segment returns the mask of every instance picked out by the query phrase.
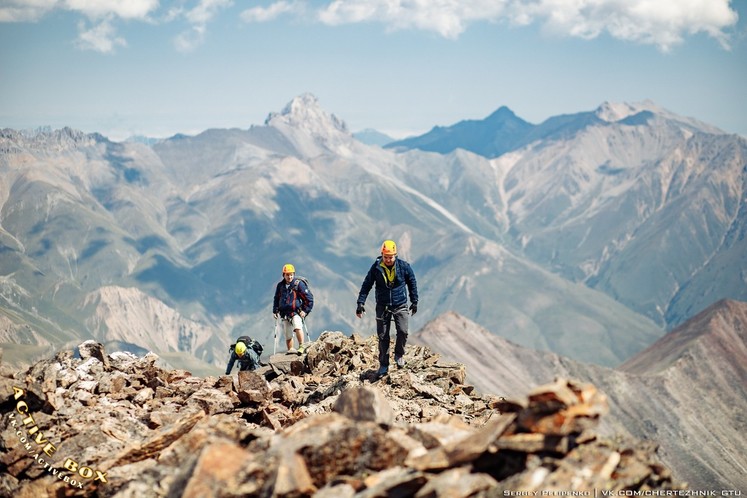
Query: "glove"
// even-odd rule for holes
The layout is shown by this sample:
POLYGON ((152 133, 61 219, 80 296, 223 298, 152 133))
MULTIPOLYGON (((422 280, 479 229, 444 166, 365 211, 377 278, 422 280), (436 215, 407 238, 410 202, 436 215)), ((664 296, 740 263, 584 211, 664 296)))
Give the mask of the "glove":
POLYGON ((357 306, 356 313, 356 315, 360 317, 361 315, 365 313, 365 309, 363 305, 359 303, 357 306))
POLYGON ((302 310, 298 312, 299 316, 303 319, 308 314, 302 310))
POLYGON ((412 303, 409 308, 411 315, 415 315, 417 312, 418 307, 417 303, 412 303))
POLYGON ((279 314, 277 313, 273 313, 273 316, 276 320, 279 316, 279 314))

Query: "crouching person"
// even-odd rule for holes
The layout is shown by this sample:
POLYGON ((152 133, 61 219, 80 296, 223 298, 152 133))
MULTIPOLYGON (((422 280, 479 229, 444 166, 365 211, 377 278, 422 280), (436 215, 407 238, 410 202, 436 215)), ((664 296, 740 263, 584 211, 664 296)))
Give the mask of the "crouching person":
POLYGON ((247 336, 242 336, 237 339, 236 343, 229 346, 230 355, 225 374, 229 375, 235 364, 238 360, 240 371, 251 370, 255 370, 260 364, 260 357, 263 350, 261 344, 247 336))

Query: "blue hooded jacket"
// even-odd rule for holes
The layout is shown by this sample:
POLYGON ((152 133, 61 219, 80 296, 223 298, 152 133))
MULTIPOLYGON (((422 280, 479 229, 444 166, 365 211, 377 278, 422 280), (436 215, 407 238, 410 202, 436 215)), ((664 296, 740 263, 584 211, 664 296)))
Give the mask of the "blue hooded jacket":
POLYGON ((364 305, 368 295, 374 285, 376 304, 380 306, 399 307, 407 304, 408 294, 411 303, 417 306, 418 300, 417 282, 413 271, 409 263, 398 258, 394 260, 395 276, 393 283, 389 285, 386 280, 384 270, 381 266, 382 259, 379 255, 369 270, 362 284, 356 304, 364 305))
POLYGON ((277 284, 273 302, 273 313, 278 313, 284 318, 291 317, 300 311, 304 311, 307 315, 311 312, 314 304, 314 299, 310 290, 304 281, 295 277, 288 286, 283 279, 277 284))

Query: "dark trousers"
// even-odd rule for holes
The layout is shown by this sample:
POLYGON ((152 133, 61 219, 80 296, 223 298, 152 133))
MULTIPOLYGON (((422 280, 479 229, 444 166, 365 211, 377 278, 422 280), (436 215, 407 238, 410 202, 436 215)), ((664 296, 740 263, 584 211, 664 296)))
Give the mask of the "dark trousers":
POLYGON ((394 321, 396 332, 396 339, 394 353, 396 357, 404 356, 408 333, 409 313, 406 305, 393 309, 389 307, 376 305, 376 319, 379 354, 379 364, 383 367, 388 367, 389 363, 390 331, 392 321, 394 321))

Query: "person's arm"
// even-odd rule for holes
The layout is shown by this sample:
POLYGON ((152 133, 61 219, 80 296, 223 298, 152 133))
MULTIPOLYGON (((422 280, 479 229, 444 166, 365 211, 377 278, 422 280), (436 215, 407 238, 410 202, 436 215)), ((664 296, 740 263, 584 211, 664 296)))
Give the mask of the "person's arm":
POLYGON ((299 281, 299 286, 302 302, 302 309, 306 315, 313 309, 314 301, 313 295, 307 285, 303 281, 299 281))
POLYGON ((357 304, 361 306, 365 304, 367 297, 371 290, 374 284, 375 280, 374 265, 369 270, 361 286, 358 296, 357 300, 357 304))
POLYGON ((232 351, 226 369, 225 375, 229 375, 234 365, 237 358, 235 353, 236 352, 232 351))
POLYGON ((273 301, 273 314, 276 315, 279 311, 280 289, 280 287, 281 283, 278 283, 276 287, 274 296, 273 301))
POLYGON ((417 308, 419 298, 418 294, 416 278, 414 272, 408 262, 408 264, 405 279, 409 294, 411 304, 417 308))

